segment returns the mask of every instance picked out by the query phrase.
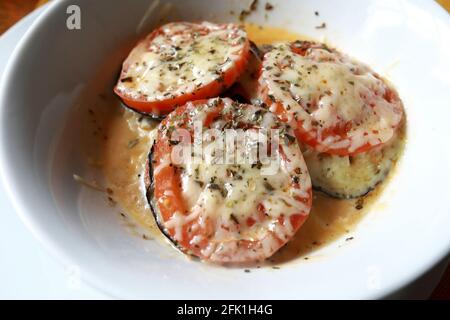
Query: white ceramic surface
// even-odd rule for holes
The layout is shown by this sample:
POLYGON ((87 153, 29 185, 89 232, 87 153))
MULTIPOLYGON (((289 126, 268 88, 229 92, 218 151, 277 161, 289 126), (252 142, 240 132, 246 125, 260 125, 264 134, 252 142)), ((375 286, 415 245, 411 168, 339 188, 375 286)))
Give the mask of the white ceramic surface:
MULTIPOLYGON (((160 298, 379 298, 396 291, 422 274, 446 256, 450 249, 450 212, 444 201, 450 192, 450 146, 444 137, 450 137, 450 110, 448 106, 450 99, 450 21, 448 15, 432 1, 270 1, 276 5, 266 23, 287 28, 319 39, 323 38, 344 51, 366 62, 394 83, 404 101, 408 116, 408 141, 405 153, 395 177, 376 206, 354 233, 355 240, 345 244, 342 240, 319 251, 309 260, 292 262, 279 270, 261 269, 246 273, 239 269, 225 269, 188 261, 156 242, 147 242, 130 236, 100 195, 77 184, 72 179, 72 173, 89 174, 80 156, 76 130, 66 138, 65 163, 56 165, 54 161, 55 146, 70 109, 101 63, 124 41, 149 31, 160 18, 196 20, 200 18, 223 21, 234 19, 229 14, 230 9, 237 11, 245 5, 237 1, 189 1, 160 1, 158 10, 149 12, 150 1, 56 1, 37 21, 18 46, 3 76, 0 92, 0 164, 3 181, 17 211, 30 230, 61 259, 79 267, 82 278, 115 297, 160 298), (74 2, 80 6, 82 14, 82 30, 66 29, 66 7, 74 2), (315 29, 324 21, 328 24, 326 29, 315 29), (169 2, 173 4, 173 11, 164 9, 169 2)), ((251 21, 265 23, 264 13, 251 15, 251 21)))
MULTIPOLYGON (((78 277, 77 270, 73 265, 64 265, 53 257, 49 253, 44 247, 29 231, 14 212, 13 208, 4 190, 3 185, 0 183, 0 278, 0 299, 104 299, 109 297, 89 286, 78 277)), ((44 10, 45 5, 21 20, 0 37, 0 73, 1 75, 13 50, 20 39, 33 22, 44 10)))

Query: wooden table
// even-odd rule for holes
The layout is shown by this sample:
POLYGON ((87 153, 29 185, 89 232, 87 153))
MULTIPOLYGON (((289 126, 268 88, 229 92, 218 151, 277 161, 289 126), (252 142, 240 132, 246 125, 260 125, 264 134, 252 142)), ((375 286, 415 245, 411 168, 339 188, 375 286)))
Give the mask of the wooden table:
MULTIPOLYGON (((21 18, 33 10, 47 2, 49 0, 9 0, 0 2, 0 35, 21 18)), ((450 300, 450 265, 447 270, 436 289, 434 291, 431 297, 433 299, 443 299, 450 300)), ((436 0, 449 12, 450 12, 450 0, 436 0)))

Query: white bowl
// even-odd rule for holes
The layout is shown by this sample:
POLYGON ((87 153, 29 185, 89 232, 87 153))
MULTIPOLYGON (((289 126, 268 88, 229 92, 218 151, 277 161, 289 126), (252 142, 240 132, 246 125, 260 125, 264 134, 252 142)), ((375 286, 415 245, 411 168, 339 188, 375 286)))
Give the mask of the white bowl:
MULTIPOLYGON (((450 107, 450 17, 433 2, 415 1, 269 1, 275 5, 266 22, 263 9, 249 17, 251 21, 283 27, 318 39, 322 39, 370 65, 393 82, 404 102, 408 118, 408 139, 405 152, 394 177, 375 206, 352 235, 356 240, 349 242, 339 240, 314 254, 312 259, 292 262, 277 270, 262 268, 246 273, 241 269, 215 267, 187 260, 155 241, 146 241, 130 235, 100 193, 80 186, 72 178, 73 173, 85 174, 87 169, 80 152, 77 120, 69 117, 79 95, 87 86, 101 63, 127 41, 136 39, 152 29, 160 18, 172 19, 229 21, 234 19, 229 10, 238 12, 246 6, 238 1, 162 1, 151 11, 152 3, 147 0, 123 1, 72 1, 54 1, 44 14, 40 16, 18 45, 3 75, 0 97, 0 163, 3 182, 17 211, 30 230, 57 256, 74 267, 84 280, 115 297, 140 298, 379 298, 395 292, 430 269, 450 252, 450 210, 446 202, 450 193, 450 107), (81 9, 81 30, 66 29, 67 7, 76 3, 81 9), (63 153, 55 155, 55 146, 67 121, 73 130, 64 136, 65 148, 63 153), (324 21, 328 28, 315 29, 324 21), (174 10, 166 10, 168 2, 174 10)), ((109 80, 112 84, 116 76, 113 71, 109 80)), ((117 56, 115 63, 119 66, 121 57, 117 56)))

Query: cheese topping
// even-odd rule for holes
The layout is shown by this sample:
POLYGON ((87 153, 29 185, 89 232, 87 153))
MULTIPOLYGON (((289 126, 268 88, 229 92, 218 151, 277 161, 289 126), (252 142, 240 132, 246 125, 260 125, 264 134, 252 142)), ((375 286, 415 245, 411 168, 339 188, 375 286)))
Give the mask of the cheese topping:
POLYGON ((223 81, 223 73, 233 67, 236 60, 238 60, 247 40, 247 36, 244 30, 233 24, 219 25, 207 22, 198 24, 185 22, 178 22, 164 25, 158 31, 151 34, 134 48, 124 63, 123 70, 116 90, 132 99, 140 99, 146 101, 156 101, 170 99, 192 92, 214 81, 223 81))
POLYGON ((374 146, 388 141, 393 135, 402 118, 403 111, 401 102, 383 80, 366 66, 325 46, 311 43, 298 41, 293 43, 281 43, 273 47, 264 57, 262 73, 259 81, 263 88, 267 88, 267 96, 272 103, 271 110, 276 110, 276 103, 281 102, 286 114, 287 120, 293 127, 300 125, 302 129, 309 132, 319 144, 315 147, 322 151, 345 148, 352 152, 367 144, 374 146))
MULTIPOLYGON (((293 236, 297 229, 290 223, 293 215, 308 216, 311 203, 311 181, 299 147, 289 126, 277 119, 275 115, 262 108, 249 105, 241 105, 230 100, 217 98, 211 100, 200 106, 189 103, 183 115, 189 115, 189 120, 181 116, 174 116, 175 122, 168 121, 160 135, 165 136, 171 131, 171 127, 179 128, 188 123, 188 128, 198 121, 205 122, 209 113, 218 106, 222 106, 219 113, 210 124, 205 125, 202 132, 203 140, 201 157, 195 157, 184 163, 176 164, 176 170, 180 175, 181 196, 186 208, 185 214, 175 213, 163 225, 178 242, 188 241, 191 246, 199 248, 199 255, 206 259, 217 261, 230 261, 261 260, 273 254, 279 247, 293 236), (227 140, 228 130, 234 130, 238 135, 244 133, 244 139, 237 138, 235 145, 228 149, 227 140), (269 158, 260 157, 261 148, 271 149, 269 158), (253 249, 238 248, 241 241, 252 243, 253 249), (266 145, 261 144, 260 135, 265 135, 268 141, 266 145), (182 231, 185 226, 189 226, 186 239, 182 231), (208 230, 208 236, 198 230, 208 230), (210 128, 215 128, 213 139, 210 128), (270 128, 276 130, 269 133, 270 128), (228 162, 224 159, 234 159, 228 162), (272 147, 278 143, 279 147, 272 147), (235 157, 225 158, 231 155, 235 157)), ((153 169, 157 184, 161 165, 167 166, 167 157, 153 169)), ((159 204, 164 203, 169 197, 162 195, 158 200, 159 204)))

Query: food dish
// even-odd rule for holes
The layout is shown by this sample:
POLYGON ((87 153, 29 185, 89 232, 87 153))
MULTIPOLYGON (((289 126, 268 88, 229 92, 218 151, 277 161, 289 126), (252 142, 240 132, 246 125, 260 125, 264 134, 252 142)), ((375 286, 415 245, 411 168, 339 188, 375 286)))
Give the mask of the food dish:
MULTIPOLYGON (((313 201, 312 188, 336 198, 357 199, 357 208, 361 211, 364 197, 384 180, 400 156, 404 140, 402 132, 404 126, 403 105, 394 88, 368 67, 320 43, 301 40, 264 43, 257 46, 247 34, 245 27, 230 23, 225 24, 176 22, 161 26, 136 45, 126 59, 114 90, 126 107, 148 114, 151 119, 166 117, 150 134, 149 159, 145 163, 141 160, 139 180, 144 180, 145 189, 135 190, 133 195, 145 192, 158 228, 182 252, 208 262, 234 264, 263 263, 291 241, 308 217, 310 210, 318 205, 313 201), (278 167, 266 173, 269 158, 279 157, 278 167), (265 148, 260 140, 261 135, 265 137, 265 148)), ((269 27, 253 26, 268 33, 269 27)), ((127 122, 136 131, 137 122, 127 122)), ((121 197, 114 197, 121 204, 126 201, 121 197)), ((333 215, 335 210, 331 210, 325 215, 333 215)))
POLYGON ((162 26, 154 31, 136 46, 125 61, 119 81, 115 88, 115 92, 124 100, 125 104, 142 112, 150 113, 154 115, 166 114, 177 106, 196 99, 215 96, 233 84, 244 69, 249 51, 249 43, 244 31, 234 24, 224 24, 220 25, 207 22, 198 23, 176 22, 162 26))
MULTIPOLYGON (((393 293, 433 266, 448 252, 448 210, 438 202, 425 200, 445 197, 448 192, 448 151, 440 142, 448 133, 448 115, 445 70, 449 69, 445 45, 448 32, 448 16, 434 3, 412 2, 367 2, 289 1, 275 2, 268 21, 264 21, 264 13, 251 15, 251 20, 260 24, 270 24, 307 35, 306 39, 333 40, 332 46, 367 63, 394 84, 404 102, 408 119, 406 148, 394 176, 372 205, 356 228, 339 228, 334 241, 324 241, 316 234, 323 246, 306 254, 307 260, 293 259, 273 270, 272 266, 248 269, 220 268, 190 261, 156 241, 144 239, 142 230, 130 227, 130 220, 119 215, 120 209, 104 201, 108 194, 79 185, 72 177, 74 173, 101 187, 105 186, 93 166, 85 166, 83 147, 93 136, 82 116, 90 117, 88 108, 95 105, 100 111, 112 109, 103 97, 109 99, 120 65, 135 43, 157 26, 152 24, 164 16, 173 21, 194 20, 233 21, 230 11, 240 12, 241 8, 228 2, 213 2, 207 7, 195 1, 172 1, 172 7, 176 12, 169 14, 163 1, 151 12, 148 1, 127 2, 117 1, 100 2, 78 1, 84 12, 82 32, 61 29, 68 2, 53 2, 20 43, 4 73, 0 97, 1 104, 0 163, 3 181, 16 210, 33 233, 58 257, 67 263, 81 267, 84 280, 116 297, 184 298, 188 291, 191 298, 379 298, 393 293), (423 157, 423 150, 434 150, 433 157, 423 157), (315 29, 326 21, 327 28, 315 29), (140 236, 133 238, 126 229, 140 236), (381 42, 390 48, 382 51, 381 42), (421 77, 411 76, 411 69, 421 77), (43 75, 49 75, 44 86, 43 75), (38 55, 41 63, 33 63, 38 55), (430 59, 421 59, 426 52, 430 59)), ((115 167, 116 175, 125 180, 134 165, 123 156, 132 134, 124 127, 122 133, 108 139, 116 145, 108 151, 127 166, 115 167)), ((339 222, 340 218, 321 216, 314 207, 302 230, 305 238, 308 226, 321 227, 320 216, 328 223, 339 222)), ((91 165, 98 166, 96 152, 104 151, 99 147, 90 149, 91 165)), ((147 145, 143 138, 131 150, 135 154, 147 145)), ((340 211, 342 202, 332 202, 331 206, 340 211)), ((359 209, 352 217, 358 220, 359 209)), ((259 37, 251 36, 258 45, 259 37)), ((140 118, 129 117, 130 122, 140 118)), ((283 33, 279 30, 270 36, 283 33)))
POLYGON ((392 138, 402 119, 403 113, 402 103, 394 89, 390 87, 366 66, 345 56, 324 44, 298 40, 294 42, 275 45, 264 54, 261 74, 259 79, 261 99, 282 119, 289 123, 295 128, 298 139, 312 148, 320 152, 345 156, 361 153, 388 142, 392 138))
MULTIPOLYGON (((176 109, 161 123, 149 162, 149 178, 148 197, 161 229, 183 250, 208 261, 219 262, 241 262, 245 263, 264 260, 270 256, 291 239, 307 218, 311 207, 312 196, 310 179, 298 143, 291 138, 292 130, 267 110, 259 107, 237 103, 228 98, 214 98, 209 100, 196 100, 176 109), (234 157, 235 148, 226 149, 219 145, 221 130, 236 131, 259 134, 261 130, 270 130, 275 128, 281 131, 279 148, 272 149, 280 158, 280 167, 276 174, 264 174, 261 157, 252 163, 236 161, 222 162, 215 153, 221 151, 234 157), (174 164, 174 158, 170 156, 177 147, 171 139, 171 128, 185 128, 193 133, 195 121, 202 121, 204 138, 209 134, 208 129, 214 128, 218 131, 206 139, 204 148, 212 148, 210 160, 190 157, 192 151, 188 148, 186 159, 174 164)), ((259 149, 257 136, 237 150, 242 157, 259 149)), ((268 139, 267 146, 275 144, 274 139, 268 139)))

